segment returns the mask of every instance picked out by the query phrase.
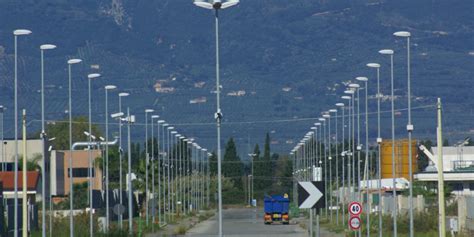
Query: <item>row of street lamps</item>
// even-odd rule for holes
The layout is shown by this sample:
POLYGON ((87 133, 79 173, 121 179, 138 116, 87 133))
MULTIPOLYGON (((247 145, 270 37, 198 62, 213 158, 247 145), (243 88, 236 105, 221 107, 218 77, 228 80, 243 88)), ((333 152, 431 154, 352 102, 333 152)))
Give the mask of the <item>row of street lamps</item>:
MULTIPOLYGON (((156 121, 158 125, 158 157, 154 157, 154 143, 152 143, 152 156, 148 152, 148 113, 155 112, 148 108, 145 112, 146 158, 146 185, 145 189, 146 201, 146 220, 147 226, 149 221, 149 193, 148 180, 149 160, 152 160, 152 186, 153 200, 152 219, 155 223, 156 195, 155 171, 158 171, 158 195, 160 199, 158 205, 158 215, 161 222, 161 213, 168 211, 168 215, 177 210, 175 201, 183 199, 182 212, 187 213, 191 204, 194 209, 200 210, 209 205, 210 176, 209 153, 192 139, 179 134, 168 124, 163 120, 156 121), (161 194, 168 194, 168 208, 161 208, 161 194), (163 135, 166 129, 168 137, 159 138, 161 126, 163 135), (175 183, 170 187, 170 175, 175 183), (185 157, 189 157, 187 165, 184 161, 185 157), (157 167, 154 162, 156 158, 159 162, 157 167), (174 152, 172 145, 173 141, 175 147, 174 152), (167 177, 167 187, 164 181, 167 177), (163 175, 159 174, 162 169, 163 175), (165 172, 168 176, 164 176, 165 172)), ((128 107, 126 117, 122 110, 122 99, 130 94, 125 92, 118 93, 119 103, 119 113, 109 115, 108 106, 108 100, 109 92, 118 88, 114 85, 108 85, 104 86, 105 94, 105 142, 96 142, 92 132, 92 94, 91 87, 92 81, 102 77, 97 73, 87 74, 88 84, 88 132, 84 132, 88 136, 89 176, 88 181, 89 191, 88 195, 90 212, 89 235, 94 236, 93 223, 93 169, 92 149, 96 146, 105 145, 105 183, 106 217, 105 228, 108 232, 110 223, 109 192, 109 131, 108 115, 119 120, 119 152, 120 156, 119 195, 120 206, 123 207, 122 186, 122 164, 123 158, 122 139, 122 122, 126 122, 128 129, 128 187, 132 187, 131 180, 131 156, 130 127, 135 121, 135 116, 131 115, 128 107)), ((13 31, 15 43, 15 78, 14 85, 15 141, 14 195, 14 237, 18 236, 18 113, 18 100, 17 45, 18 37, 31 34, 31 30, 23 29, 13 31)), ((46 147, 47 135, 45 127, 45 108, 44 85, 45 78, 44 61, 45 51, 56 49, 54 44, 44 44, 40 46, 41 56, 41 136, 43 147, 46 147)), ((72 149, 74 149, 72 131, 72 66, 81 63, 82 59, 68 59, 67 63, 68 67, 68 87, 69 141, 70 152, 68 158, 68 164, 71 168, 73 159, 72 149)), ((70 207, 69 214, 70 236, 74 236, 73 198, 74 192, 73 186, 74 180, 72 168, 69 171, 70 181, 69 187, 70 207)), ((42 236, 46 237, 46 174, 42 176, 42 236)), ((129 208, 129 229, 132 234, 132 188, 128 188, 129 208)), ((123 208, 119 208, 119 226, 123 229, 123 208)), ((153 125, 154 119, 158 119, 159 115, 151 115, 152 137, 154 132, 153 125)), ((43 159, 43 174, 45 174, 46 159, 43 159)), ((43 157, 46 157, 46 150, 43 148, 43 157)))
MULTIPOLYGON (((364 174, 366 182, 366 190, 368 198, 368 182, 370 174, 369 159, 368 108, 368 77, 356 77, 356 81, 363 84, 349 83, 341 99, 348 100, 349 107, 342 102, 335 105, 342 110, 342 150, 341 154, 342 162, 342 178, 343 192, 341 200, 337 194, 336 201, 338 206, 342 204, 343 218, 343 224, 347 223, 345 217, 345 210, 347 195, 345 184, 345 180, 347 176, 347 185, 350 191, 350 199, 361 201, 361 151, 363 146, 360 142, 360 89, 365 90, 365 159, 364 174), (348 111, 348 148, 345 147, 345 112, 346 106, 348 111), (356 151, 357 153, 357 193, 353 192, 356 180, 356 151), (347 155, 347 174, 345 170, 345 159, 347 155), (357 115, 357 121, 354 120, 357 115), (357 138, 355 134, 357 129, 357 138)), ((313 172, 322 169, 321 164, 324 163, 324 179, 329 206, 332 207, 332 182, 331 151, 333 147, 331 143, 332 135, 335 135, 336 163, 336 188, 339 194, 338 135, 337 109, 331 109, 324 112, 319 120, 296 146, 292 149, 291 154, 293 158, 294 165, 293 169, 296 180, 313 180, 313 172), (335 113, 336 123, 336 133, 331 135, 331 113, 335 113), (320 147, 324 143, 324 149, 315 149, 318 143, 320 147), (327 183, 327 172, 329 172, 329 191, 327 183), (326 137, 326 128, 328 124, 329 133, 326 137), (315 135, 319 130, 319 138, 315 135), (329 171, 327 166, 329 161, 329 171)), ((414 235, 413 217, 412 176, 412 133, 414 128, 411 122, 410 50, 410 32, 402 31, 394 33, 394 36, 407 38, 407 71, 408 123, 406 128, 408 133, 409 189, 409 203, 410 237, 414 235)), ((393 205, 393 235, 397 237, 397 211, 395 161, 395 132, 394 83, 393 50, 389 49, 379 50, 380 55, 390 55, 391 115, 392 153, 393 205)), ((380 104, 382 96, 380 89, 380 63, 368 63, 367 67, 376 69, 377 77, 377 125, 378 163, 377 169, 379 204, 378 208, 379 226, 379 236, 382 237, 382 217, 380 199, 382 195, 381 184, 381 147, 382 139, 380 133, 380 104)), ((367 236, 370 236, 370 220, 369 211, 367 211, 367 236)), ((336 221, 339 226, 339 206, 336 210, 336 221)), ((328 202, 326 198, 326 217, 328 212, 328 202)), ((333 208, 329 209, 331 222, 333 208)), ((311 228, 312 230, 312 210, 310 214, 311 228)))

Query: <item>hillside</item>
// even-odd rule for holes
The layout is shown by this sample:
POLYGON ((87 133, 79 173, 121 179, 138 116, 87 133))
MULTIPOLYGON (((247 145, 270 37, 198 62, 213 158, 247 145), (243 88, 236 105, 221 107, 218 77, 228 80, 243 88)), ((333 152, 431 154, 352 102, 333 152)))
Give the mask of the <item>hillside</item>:
MULTIPOLYGON (((393 31, 406 30, 412 32, 412 59, 414 107, 433 105, 438 97, 442 97, 444 102, 446 137, 452 141, 471 134, 473 113, 471 96, 474 62, 474 3, 469 0, 374 1, 312 0, 242 0, 240 6, 221 13, 221 55, 223 95, 222 104, 225 119, 223 137, 234 136, 242 154, 246 156, 247 142, 263 142, 264 132, 271 131, 275 151, 288 151, 295 144, 285 144, 301 137, 309 128, 313 120, 294 120, 298 118, 315 118, 323 110, 331 109, 343 92, 342 83, 365 74, 373 81, 375 73, 364 66, 368 62, 376 61, 382 64, 382 88, 384 95, 389 93, 389 60, 376 53, 381 48, 392 48, 396 51, 395 62, 395 82, 398 108, 406 108, 406 63, 405 42, 392 36, 393 31)), ((144 122, 144 108, 153 107, 168 122, 182 124, 175 126, 184 134, 195 136, 205 147, 214 147, 215 129, 213 115, 215 109, 214 78, 214 20, 211 12, 194 7, 191 0, 132 1, 128 0, 80 0, 76 1, 54 0, 16 1, 2 0, 0 7, 0 102, 8 106, 5 125, 13 124, 13 38, 11 32, 17 28, 27 28, 33 31, 33 35, 20 39, 20 108, 26 108, 33 119, 40 119, 39 93, 40 83, 39 45, 43 43, 55 43, 59 49, 46 53, 47 118, 55 120, 62 118, 67 107, 67 77, 66 58, 79 56, 85 62, 74 70, 74 114, 87 113, 87 73, 99 71, 104 77, 94 82, 94 122, 104 121, 104 84, 114 84, 133 95, 124 102, 144 122)), ((433 138, 435 129, 435 108, 414 109, 415 138, 433 138)), ((406 115, 403 110, 397 117, 397 127, 404 128, 406 115)), ((112 97, 110 111, 118 110, 118 98, 112 97)), ((34 120, 29 128, 34 131, 40 124, 34 120)), ((6 125, 7 137, 14 135, 11 127, 6 125)), ((375 83, 369 85, 370 94, 375 94, 375 83)), ((375 101, 371 100, 371 111, 375 111, 375 101)), ((137 128, 134 133, 137 137, 143 128, 137 128)), ((383 104, 383 110, 389 109, 388 101, 383 104)), ((383 122, 388 123, 389 114, 385 114, 383 122)), ((375 134, 375 119, 370 133, 375 134)), ((384 129, 383 134, 388 137, 390 130, 384 129)), ((398 136, 405 136, 401 129, 398 136)))

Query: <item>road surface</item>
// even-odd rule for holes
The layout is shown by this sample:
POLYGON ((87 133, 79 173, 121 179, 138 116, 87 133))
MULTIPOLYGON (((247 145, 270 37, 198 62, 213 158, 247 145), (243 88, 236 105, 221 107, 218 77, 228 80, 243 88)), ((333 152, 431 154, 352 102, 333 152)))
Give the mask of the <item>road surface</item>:
MULTIPOLYGON (((304 229, 301 228, 298 224, 282 225, 278 224, 270 225, 265 225, 263 222, 263 215, 262 211, 257 211, 254 209, 250 209, 229 209, 223 210, 223 230, 224 236, 239 237, 239 236, 246 237, 280 236, 304 237, 308 236, 304 229)), ((218 231, 217 214, 215 216, 206 221, 198 224, 187 232, 185 236, 192 237, 217 236, 218 231)))

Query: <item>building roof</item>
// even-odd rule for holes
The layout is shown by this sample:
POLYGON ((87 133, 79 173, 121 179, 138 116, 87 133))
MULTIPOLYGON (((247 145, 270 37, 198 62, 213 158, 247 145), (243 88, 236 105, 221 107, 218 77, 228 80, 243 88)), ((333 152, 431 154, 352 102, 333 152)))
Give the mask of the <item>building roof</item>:
MULTIPOLYGON (((6 172, 0 172, 0 181, 3 182, 3 190, 5 191, 9 191, 14 190, 14 173, 13 171, 10 171, 6 172)), ((27 190, 36 190, 39 181, 39 177, 40 175, 38 171, 27 171, 27 190)), ((21 191, 23 187, 22 185, 23 183, 23 173, 22 171, 18 171, 18 190, 21 191)))
MULTIPOLYGON (((443 151, 443 155, 457 155, 462 152, 462 153, 464 156, 468 156, 472 158, 474 155, 474 146, 465 146, 461 147, 453 146, 443 146, 442 153, 443 151)), ((437 156, 437 147, 435 146, 434 145, 431 149, 432 152, 434 156, 437 156)))

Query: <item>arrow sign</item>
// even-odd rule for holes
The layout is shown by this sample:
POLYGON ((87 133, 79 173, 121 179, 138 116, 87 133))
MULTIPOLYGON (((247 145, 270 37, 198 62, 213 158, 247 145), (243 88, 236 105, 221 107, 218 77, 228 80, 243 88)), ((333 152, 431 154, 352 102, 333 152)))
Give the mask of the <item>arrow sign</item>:
POLYGON ((324 197, 324 183, 319 181, 317 182, 298 182, 298 204, 300 209, 304 209, 321 208, 325 207, 324 199, 323 201, 322 197, 324 197))

